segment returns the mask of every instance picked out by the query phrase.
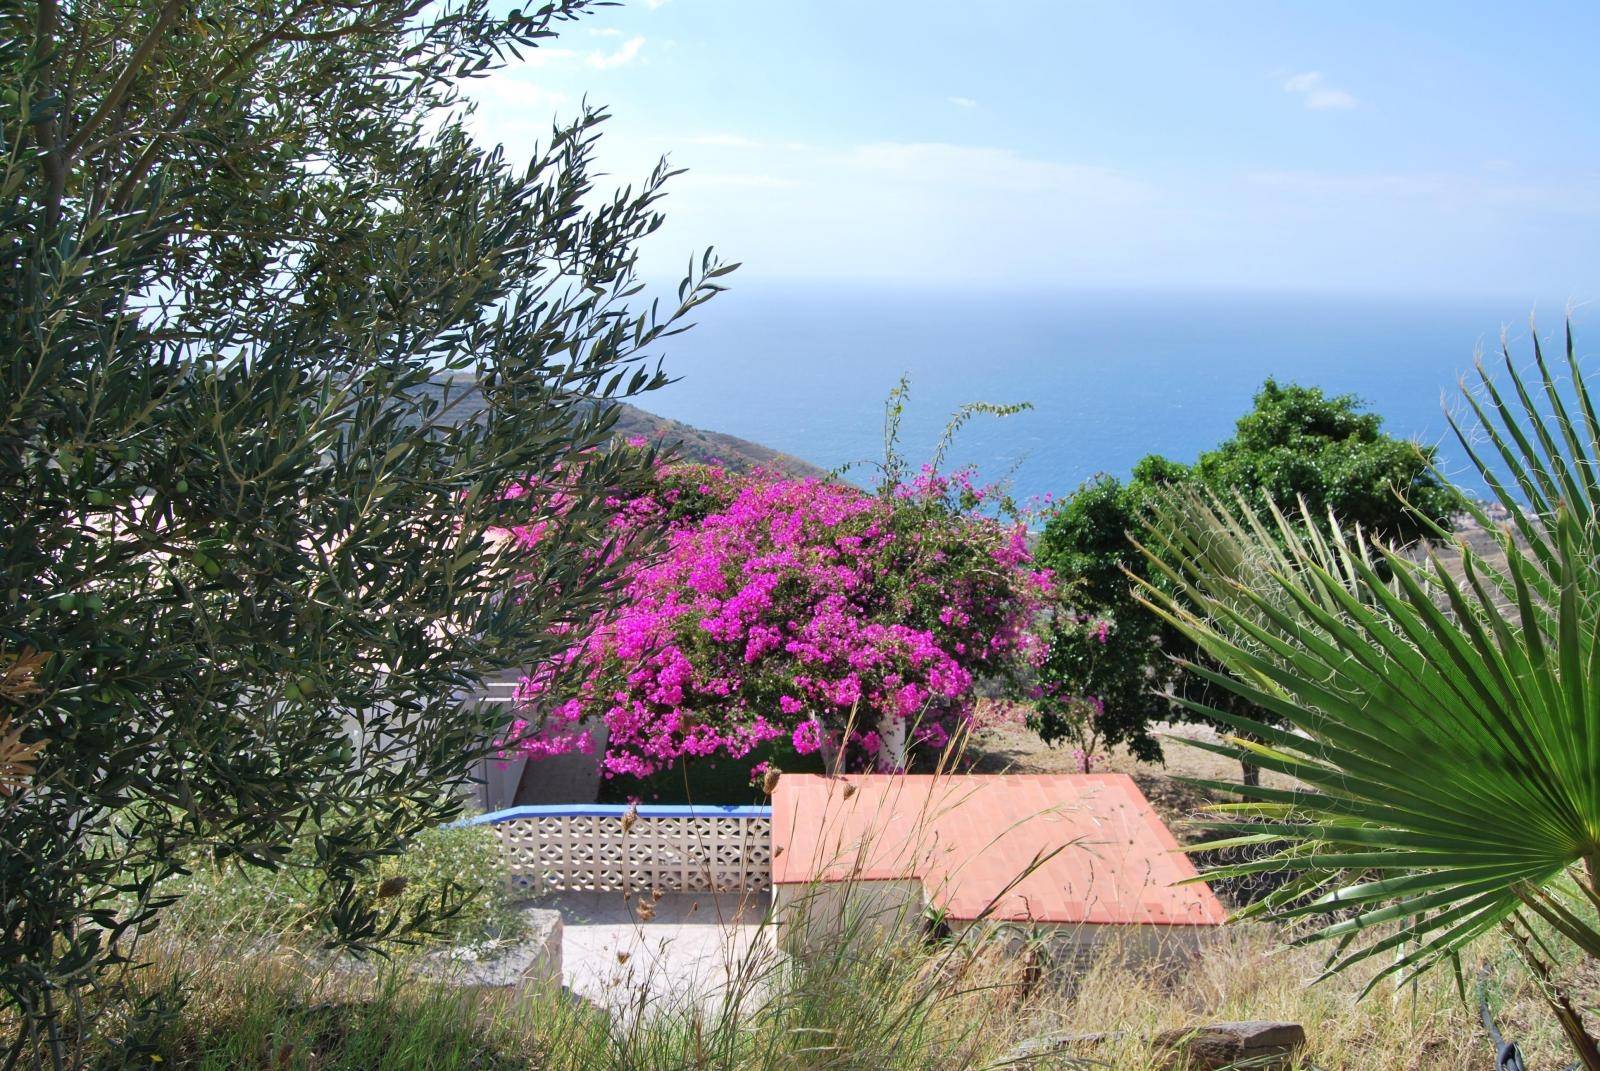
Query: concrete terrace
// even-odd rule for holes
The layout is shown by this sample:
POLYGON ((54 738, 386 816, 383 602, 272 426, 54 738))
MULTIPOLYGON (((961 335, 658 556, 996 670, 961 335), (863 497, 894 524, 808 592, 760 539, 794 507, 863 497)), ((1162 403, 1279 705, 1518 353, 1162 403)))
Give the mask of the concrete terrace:
POLYGON ((563 983, 575 993, 616 1014, 657 1009, 691 992, 700 1002, 717 1003, 729 995, 729 982, 740 975, 741 964, 759 965, 742 974, 759 976, 774 950, 771 927, 761 926, 771 907, 767 893, 665 893, 659 896, 576 890, 549 894, 529 903, 557 910, 563 915, 563 983))

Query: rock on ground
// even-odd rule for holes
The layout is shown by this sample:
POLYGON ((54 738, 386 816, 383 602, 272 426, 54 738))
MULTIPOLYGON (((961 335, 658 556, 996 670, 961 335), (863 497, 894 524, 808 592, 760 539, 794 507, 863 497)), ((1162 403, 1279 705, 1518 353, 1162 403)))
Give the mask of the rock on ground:
POLYGON ((1156 1037, 1155 1046, 1172 1054, 1168 1067, 1174 1071, 1215 1071, 1219 1069, 1246 1066, 1264 1071, 1287 1071, 1291 1066, 1295 1055, 1305 1042, 1304 1029, 1297 1023, 1261 1021, 1211 1023, 1165 1031, 1156 1037))
POLYGON ((534 983, 561 983, 563 967, 563 920, 559 911, 543 908, 523 907, 519 911, 524 920, 527 936, 513 944, 481 951, 474 949, 452 949, 429 954, 418 967, 418 974, 459 985, 472 986, 506 987, 534 983))

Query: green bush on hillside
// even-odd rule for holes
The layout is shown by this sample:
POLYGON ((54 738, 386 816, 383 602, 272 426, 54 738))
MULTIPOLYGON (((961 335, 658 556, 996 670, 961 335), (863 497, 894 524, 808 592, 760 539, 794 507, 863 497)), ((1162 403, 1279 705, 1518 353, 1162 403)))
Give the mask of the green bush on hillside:
MULTIPOLYGON (((1198 484, 1220 495, 1237 491, 1258 511, 1270 501, 1290 506, 1302 499, 1310 515, 1320 518, 1331 512, 1345 525, 1358 525, 1371 536, 1405 545, 1424 537, 1463 505, 1460 496, 1433 469, 1436 449, 1383 433, 1380 414, 1361 411, 1361 401, 1353 395, 1329 395, 1317 387, 1282 385, 1269 377, 1255 396, 1252 410, 1238 420, 1234 436, 1200 457, 1188 475, 1198 484)), ((1171 466, 1159 475, 1148 466, 1144 482, 1176 483, 1182 467, 1171 466)))
POLYGON ((1357 525, 1373 536, 1406 544, 1419 539, 1461 507, 1461 498, 1433 471, 1434 448, 1384 434, 1380 415, 1363 411, 1357 398, 1268 379, 1254 398, 1253 408, 1237 421, 1235 435, 1187 466, 1153 454, 1139 461, 1128 481, 1103 476, 1089 482, 1050 513, 1039 542, 1037 559, 1054 570, 1068 607, 1054 622, 1050 657, 1040 673, 1043 695, 1036 708, 1033 725, 1047 741, 1072 741, 1089 749, 1125 745, 1142 759, 1159 758, 1161 748, 1148 729, 1157 721, 1190 716, 1166 697, 1168 692, 1238 713, 1248 712, 1241 699, 1175 667, 1174 658, 1203 660, 1204 656, 1181 632, 1165 624, 1135 597, 1134 584, 1159 575, 1134 542, 1148 542, 1151 504, 1169 487, 1193 487, 1230 500, 1236 493, 1258 510, 1268 502, 1305 502, 1307 515, 1322 526, 1330 512, 1344 525, 1357 525))

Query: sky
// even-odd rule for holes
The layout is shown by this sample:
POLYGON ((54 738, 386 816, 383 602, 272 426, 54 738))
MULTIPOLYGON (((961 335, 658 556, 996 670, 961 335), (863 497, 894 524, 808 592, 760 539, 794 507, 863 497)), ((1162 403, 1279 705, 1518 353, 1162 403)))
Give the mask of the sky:
POLYGON ((740 279, 891 283, 911 287, 1234 289, 1505 297, 1585 303, 1600 296, 1600 66, 1593 62, 1600 6, 1592 3, 1227 3, 1043 0, 636 0, 569 24, 548 47, 474 85, 474 134, 522 157, 586 99, 611 110, 599 159, 620 180, 638 180, 660 155, 689 170, 668 188, 666 226, 651 241, 648 264, 675 267, 707 245, 744 264, 740 279))

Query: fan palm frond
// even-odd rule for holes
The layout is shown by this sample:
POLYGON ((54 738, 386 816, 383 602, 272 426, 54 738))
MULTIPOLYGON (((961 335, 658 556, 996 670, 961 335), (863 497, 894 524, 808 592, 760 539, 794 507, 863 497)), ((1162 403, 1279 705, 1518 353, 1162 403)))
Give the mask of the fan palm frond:
MULTIPOLYGON (((1498 525, 1481 504, 1468 509, 1495 542, 1490 554, 1462 540, 1420 556, 1374 542, 1300 510, 1257 515, 1244 505, 1177 489, 1158 501, 1144 550, 1155 568, 1141 595, 1153 610, 1193 639, 1225 672, 1192 664, 1188 670, 1240 696, 1280 723, 1188 704, 1243 738, 1215 747, 1296 779, 1296 789, 1227 785, 1246 800, 1217 814, 1213 827, 1229 843, 1275 844, 1275 854, 1227 868, 1229 874, 1288 869, 1299 879, 1253 909, 1259 914, 1321 921, 1308 938, 1337 941, 1331 971, 1383 954, 1392 955, 1376 976, 1406 978, 1446 960, 1492 928, 1535 916, 1586 955, 1600 959, 1600 687, 1600 422, 1574 355, 1569 329, 1566 347, 1570 384, 1561 384, 1535 341, 1536 375, 1521 376, 1507 353, 1505 391, 1480 366, 1481 396, 1467 396, 1481 436, 1452 421, 1460 440, 1509 519, 1498 525)), ((1600 1054, 1574 1018, 1567 1026, 1588 1067, 1600 1067, 1600 1054)))

